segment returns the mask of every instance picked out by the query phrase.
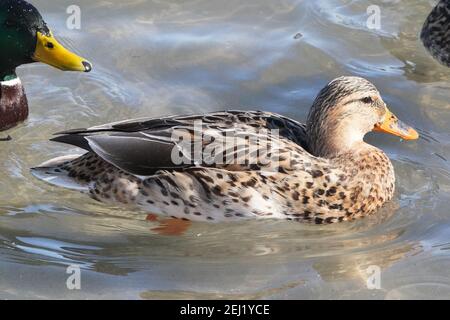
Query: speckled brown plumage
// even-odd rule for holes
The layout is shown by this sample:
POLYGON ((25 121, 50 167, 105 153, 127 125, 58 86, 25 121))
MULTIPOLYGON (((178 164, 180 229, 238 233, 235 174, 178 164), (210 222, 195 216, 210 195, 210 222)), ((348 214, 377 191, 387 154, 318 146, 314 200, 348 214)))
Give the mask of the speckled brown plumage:
MULTIPOLYGON (((228 111, 196 116, 178 116, 159 119, 140 119, 63 133, 54 140, 85 148, 89 152, 74 159, 55 159, 32 170, 35 175, 51 183, 67 187, 69 181, 79 189, 89 193, 96 200, 129 206, 144 211, 192 221, 229 221, 252 218, 269 219, 281 219, 322 224, 351 220, 375 213, 394 193, 395 177, 392 165, 387 156, 380 150, 363 142, 362 137, 385 117, 385 105, 374 86, 364 79, 353 77, 342 77, 331 82, 319 93, 310 112, 307 126, 276 114, 256 111, 228 111), (238 145, 227 151, 239 159, 238 148, 247 140, 240 135, 260 135, 263 129, 280 129, 279 136, 266 131, 266 141, 251 146, 249 162, 231 163, 206 162, 177 165, 170 160, 174 142, 170 140, 174 133, 194 135, 197 129, 214 137, 202 145, 202 150, 223 144, 224 134, 231 129, 234 133, 238 145), (193 124, 200 119, 207 124, 200 129, 193 124), (263 152, 269 146, 269 153, 277 153, 277 158, 263 152)), ((182 154, 193 156, 192 150, 181 149, 182 154)))

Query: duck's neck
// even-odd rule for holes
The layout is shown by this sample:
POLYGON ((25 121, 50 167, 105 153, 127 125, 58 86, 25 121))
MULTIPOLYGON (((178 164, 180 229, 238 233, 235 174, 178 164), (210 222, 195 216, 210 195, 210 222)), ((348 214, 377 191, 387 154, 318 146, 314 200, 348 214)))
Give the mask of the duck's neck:
POLYGON ((365 133, 363 127, 359 128, 357 124, 347 124, 344 122, 331 122, 333 123, 328 123, 324 126, 312 126, 308 128, 309 150, 314 156, 325 158, 332 158, 345 153, 353 153, 370 148, 371 146, 365 143, 363 139, 365 133))
POLYGON ((20 80, 14 73, 1 77, 0 86, 0 131, 9 129, 24 121, 28 116, 28 104, 24 89, 20 80))
MULTIPOLYGON (((339 130, 329 130, 325 132, 311 130, 315 135, 310 136, 310 152, 316 156, 328 159, 333 166, 338 168, 345 173, 348 190, 356 190, 362 187, 372 191, 381 199, 387 200, 393 196, 395 179, 395 176, 392 164, 386 154, 381 150, 363 141, 364 131, 362 128, 358 128, 358 124, 351 126, 344 126, 347 130, 341 127, 339 130), (333 132, 338 132, 338 134, 330 134, 333 132)), ((327 129, 334 129, 331 126, 327 129)))

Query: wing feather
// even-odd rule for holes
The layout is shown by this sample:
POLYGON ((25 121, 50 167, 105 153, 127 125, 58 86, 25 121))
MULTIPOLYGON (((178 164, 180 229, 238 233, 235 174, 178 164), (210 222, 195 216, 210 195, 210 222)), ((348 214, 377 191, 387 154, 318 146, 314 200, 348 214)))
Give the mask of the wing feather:
POLYGON ((137 175, 153 175, 159 170, 181 170, 185 168, 202 166, 207 167, 228 167, 234 170, 255 170, 258 166, 251 166, 248 161, 240 161, 238 166, 228 163, 217 158, 206 161, 202 157, 199 161, 192 143, 198 137, 202 138, 202 153, 206 150, 225 153, 236 160, 250 150, 253 157, 265 147, 260 143, 250 147, 245 144, 253 137, 260 138, 269 138, 269 144, 278 146, 284 143, 306 153, 307 147, 307 139, 305 126, 295 121, 273 113, 254 111, 223 111, 203 115, 171 116, 158 119, 148 118, 129 120, 102 125, 89 128, 72 130, 59 133, 51 140, 79 147, 96 154, 113 165, 127 172, 137 175), (230 148, 227 140, 232 132, 233 136, 233 142, 235 146, 230 148), (184 162, 174 161, 174 153, 184 158, 184 162), (270 130, 279 129, 279 137, 271 136, 270 130), (201 120, 202 125, 199 127, 196 122, 201 120), (267 134, 259 132, 266 129, 267 134))

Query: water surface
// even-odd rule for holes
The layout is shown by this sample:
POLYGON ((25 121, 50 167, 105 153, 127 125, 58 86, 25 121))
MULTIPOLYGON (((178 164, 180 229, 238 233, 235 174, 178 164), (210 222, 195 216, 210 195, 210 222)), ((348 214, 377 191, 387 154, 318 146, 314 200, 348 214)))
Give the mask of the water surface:
POLYGON ((179 298, 205 298, 348 299, 450 298, 450 162, 450 106, 450 70, 440 65, 429 56, 418 39, 421 26, 435 1, 392 1, 196 0, 181 1, 111 0, 107 1, 67 0, 33 0, 64 44, 90 59, 95 65, 91 74, 63 73, 40 64, 22 66, 18 72, 26 88, 31 108, 30 121, 9 132, 15 141, 0 144, 0 298, 127 298, 132 299, 179 298), (48 186, 30 175, 29 168, 53 157, 81 151, 47 141, 55 131, 137 117, 232 109, 261 109, 281 113, 299 120, 304 120, 315 95, 324 84, 339 75, 356 75, 366 77, 376 85, 391 108, 401 119, 419 129, 422 135, 421 140, 406 143, 392 136, 370 134, 367 141, 385 150, 393 161, 397 176, 396 199, 374 217, 356 222, 327 226, 306 226, 282 221, 248 222, 233 224, 194 224, 186 234, 178 237, 163 236, 151 231, 153 225, 140 214, 104 206, 78 193, 48 186), (66 7, 75 3, 82 9, 82 30, 70 30, 65 27, 66 7), (66 267, 74 264, 82 268, 82 289, 71 291, 66 288, 66 267), (366 8, 373 3, 381 7, 381 30, 368 30, 366 8), (370 265, 381 268, 381 290, 368 290, 366 282, 370 265))

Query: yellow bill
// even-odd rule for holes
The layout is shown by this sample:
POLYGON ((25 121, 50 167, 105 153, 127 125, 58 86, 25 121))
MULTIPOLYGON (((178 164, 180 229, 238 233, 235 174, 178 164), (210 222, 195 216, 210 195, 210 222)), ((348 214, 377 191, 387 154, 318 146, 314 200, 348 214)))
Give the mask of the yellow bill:
POLYGON ((71 52, 65 48, 55 39, 51 33, 47 35, 37 32, 37 42, 35 52, 33 56, 33 60, 47 64, 64 71, 73 71, 90 72, 92 69, 92 64, 85 59, 71 52))
POLYGON ((413 140, 418 139, 419 135, 416 130, 399 120, 391 111, 386 108, 385 116, 383 121, 375 125, 373 131, 382 132, 392 134, 400 137, 406 140, 413 140))

